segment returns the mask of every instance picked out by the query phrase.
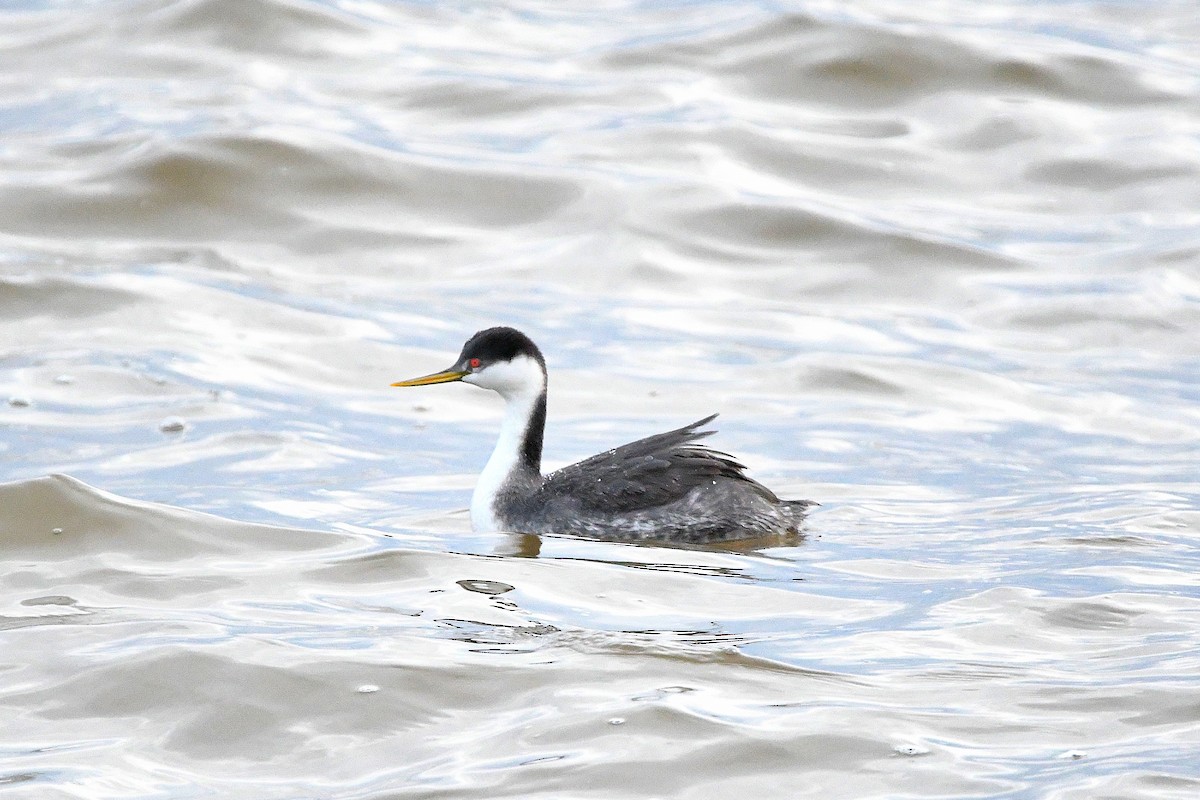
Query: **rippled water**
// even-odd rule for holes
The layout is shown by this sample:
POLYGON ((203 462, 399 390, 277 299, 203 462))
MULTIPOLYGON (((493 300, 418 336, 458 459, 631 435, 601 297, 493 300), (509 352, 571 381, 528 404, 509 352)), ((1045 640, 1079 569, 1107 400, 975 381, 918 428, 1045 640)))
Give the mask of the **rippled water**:
POLYGON ((1194 3, 886 3, 446 4, 253 0, 8 3, 0 13, 0 414, 0 798, 725 797, 749 790, 768 797, 1195 798, 1200 792, 1200 28, 1194 3), (471 533, 464 507, 499 424, 496 398, 465 386, 391 390, 389 382, 447 365, 469 333, 490 324, 516 324, 542 345, 551 367, 550 466, 721 410, 716 440, 782 495, 820 501, 804 541, 760 550, 693 550, 471 533))

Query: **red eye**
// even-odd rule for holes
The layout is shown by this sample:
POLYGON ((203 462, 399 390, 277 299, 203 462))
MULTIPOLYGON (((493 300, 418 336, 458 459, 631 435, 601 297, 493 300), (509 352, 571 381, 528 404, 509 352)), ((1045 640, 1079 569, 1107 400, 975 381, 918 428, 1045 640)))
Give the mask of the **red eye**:
POLYGON ((479 358, 471 358, 468 363, 471 368, 477 368, 480 366, 481 362, 479 358))

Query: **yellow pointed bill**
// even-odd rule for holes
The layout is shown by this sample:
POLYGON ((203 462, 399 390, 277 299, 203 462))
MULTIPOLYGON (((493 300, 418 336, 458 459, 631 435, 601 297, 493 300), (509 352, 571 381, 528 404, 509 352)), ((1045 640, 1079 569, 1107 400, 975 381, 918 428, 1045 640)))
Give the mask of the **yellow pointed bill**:
POLYGON ((461 380, 468 372, 450 369, 424 376, 392 383, 391 386, 396 387, 404 387, 419 386, 457 381, 461 380))

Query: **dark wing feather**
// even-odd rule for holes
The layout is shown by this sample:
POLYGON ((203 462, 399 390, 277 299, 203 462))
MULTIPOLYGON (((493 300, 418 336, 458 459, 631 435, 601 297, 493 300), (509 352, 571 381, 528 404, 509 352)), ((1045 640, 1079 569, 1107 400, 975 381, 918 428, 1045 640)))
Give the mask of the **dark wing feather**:
POLYGON ((694 443, 699 439, 711 435, 716 431, 697 431, 718 416, 714 414, 684 427, 635 441, 561 469, 547 476, 540 490, 552 497, 571 497, 580 503, 581 509, 614 513, 631 512, 663 505, 685 497, 692 489, 722 478, 745 482, 774 502, 778 499, 769 490, 743 475, 744 467, 730 456, 694 443))

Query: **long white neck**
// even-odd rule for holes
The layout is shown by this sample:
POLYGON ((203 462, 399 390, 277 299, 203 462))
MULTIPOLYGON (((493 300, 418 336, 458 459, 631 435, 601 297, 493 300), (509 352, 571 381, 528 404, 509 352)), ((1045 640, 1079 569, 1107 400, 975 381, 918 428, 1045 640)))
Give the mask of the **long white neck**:
MULTIPOLYGON (((504 529, 497 516, 496 499, 513 477, 534 478, 541 463, 528 464, 526 445, 531 425, 543 426, 544 422, 544 408, 545 378, 540 366, 530 359, 520 359, 530 364, 513 364, 511 369, 522 373, 517 380, 498 381, 490 373, 499 366, 491 368, 484 374, 489 380, 479 380, 477 384, 497 390, 505 399, 505 411, 498 440, 492 453, 480 476, 472 497, 471 508, 472 528, 478 532, 491 532, 504 529)), ((540 449, 541 429, 535 432, 538 438, 537 457, 540 463, 540 449)))

